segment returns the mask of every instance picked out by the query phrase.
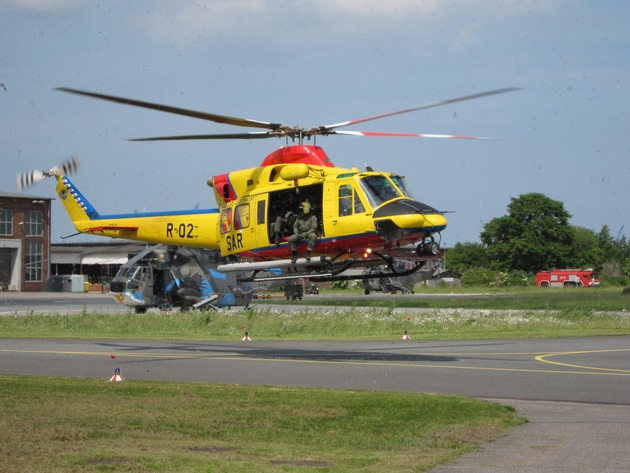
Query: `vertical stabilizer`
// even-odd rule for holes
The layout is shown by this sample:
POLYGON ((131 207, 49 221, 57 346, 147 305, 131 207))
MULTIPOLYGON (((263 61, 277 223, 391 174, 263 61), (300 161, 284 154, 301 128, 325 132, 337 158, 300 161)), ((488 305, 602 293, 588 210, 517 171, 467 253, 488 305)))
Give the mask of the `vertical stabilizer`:
POLYGON ((67 176, 63 175, 57 178, 57 183, 56 192, 73 222, 78 230, 77 223, 79 221, 92 220, 98 218, 99 214, 95 209, 69 179, 67 176))

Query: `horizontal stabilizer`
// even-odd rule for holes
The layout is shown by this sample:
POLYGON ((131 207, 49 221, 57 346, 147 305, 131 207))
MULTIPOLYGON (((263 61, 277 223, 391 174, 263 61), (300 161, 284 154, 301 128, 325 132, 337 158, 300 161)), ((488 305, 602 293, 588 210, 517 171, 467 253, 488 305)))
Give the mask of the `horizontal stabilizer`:
POLYGON ((85 230, 86 232, 90 232, 113 231, 137 231, 139 227, 135 226, 96 226, 98 227, 94 227, 86 228, 85 230))

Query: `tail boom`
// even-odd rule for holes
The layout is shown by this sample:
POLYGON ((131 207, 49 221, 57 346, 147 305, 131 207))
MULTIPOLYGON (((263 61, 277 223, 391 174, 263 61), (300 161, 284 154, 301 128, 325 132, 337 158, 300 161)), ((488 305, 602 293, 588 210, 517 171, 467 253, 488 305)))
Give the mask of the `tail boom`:
POLYGON ((56 191, 77 232, 114 238, 121 238, 153 243, 214 249, 219 249, 219 214, 218 209, 206 209, 182 211, 139 213, 111 215, 100 215, 96 210, 66 176, 59 176, 56 191))

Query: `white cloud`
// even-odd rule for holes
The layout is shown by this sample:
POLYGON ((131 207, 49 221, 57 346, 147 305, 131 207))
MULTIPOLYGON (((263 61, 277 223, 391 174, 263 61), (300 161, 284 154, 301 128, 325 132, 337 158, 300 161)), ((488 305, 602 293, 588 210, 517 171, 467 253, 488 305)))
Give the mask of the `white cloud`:
POLYGON ((66 9, 72 8, 81 4, 84 3, 84 0, 4 0, 10 5, 15 7, 29 10, 50 11, 66 9))
POLYGON ((562 2, 541 3, 533 1, 507 0, 488 2, 473 2, 461 0, 390 0, 386 2, 378 0, 200 0, 195 2, 156 1, 137 9, 137 13, 132 20, 134 27, 146 32, 156 41, 180 44, 192 47, 212 47, 219 44, 244 43, 263 49, 278 49, 278 53, 301 51, 308 54, 309 50, 330 48, 359 47, 365 39, 381 38, 384 44, 411 40, 417 53, 433 50, 461 50, 476 45, 485 34, 517 17, 535 17, 559 6, 562 2))

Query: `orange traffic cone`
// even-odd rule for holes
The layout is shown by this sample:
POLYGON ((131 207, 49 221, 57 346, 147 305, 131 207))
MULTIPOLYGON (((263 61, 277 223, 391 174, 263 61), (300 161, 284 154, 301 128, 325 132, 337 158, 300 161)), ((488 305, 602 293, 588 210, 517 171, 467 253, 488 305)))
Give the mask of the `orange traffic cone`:
POLYGON ((409 340, 411 339, 409 335, 408 334, 407 330, 404 330, 403 337, 402 335, 402 340, 409 340))
POLYGON ((244 337, 243 336, 242 341, 251 341, 250 336, 249 338, 248 332, 245 332, 244 337))
POLYGON ((111 377, 109 381, 112 382, 118 382, 125 381, 125 379, 121 376, 120 372, 120 368, 117 368, 116 367, 114 376, 111 377))

